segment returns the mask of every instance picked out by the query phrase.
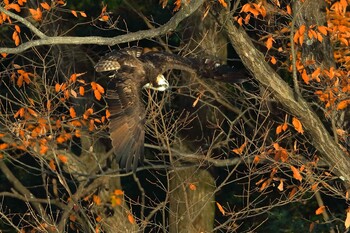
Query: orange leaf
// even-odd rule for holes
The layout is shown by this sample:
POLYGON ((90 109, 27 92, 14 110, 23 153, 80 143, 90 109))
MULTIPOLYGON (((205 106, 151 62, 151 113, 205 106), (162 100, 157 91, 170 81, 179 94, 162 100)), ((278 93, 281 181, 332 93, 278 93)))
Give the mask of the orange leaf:
POLYGON ((114 195, 112 195, 111 198, 111 202, 113 207, 118 206, 120 206, 122 203, 122 199, 118 197, 117 197, 114 195))
POLYGON ((318 185, 318 183, 316 183, 311 186, 311 190, 314 191, 317 189, 318 185))
POLYGON ((299 39, 299 35, 300 36, 298 32, 296 32, 293 38, 294 43, 297 44, 299 39))
POLYGON ((275 41, 272 36, 269 36, 266 42, 265 43, 266 46, 269 51, 272 47, 273 45, 273 41, 274 43, 275 41))
POLYGON ((103 94, 105 92, 104 89, 100 84, 96 83, 96 88, 99 92, 103 94))
POLYGON ((94 219, 96 219, 96 222, 101 222, 102 221, 102 217, 100 216, 98 216, 94 219))
POLYGON ((282 125, 279 125, 276 129, 276 134, 280 134, 282 131, 282 125))
POLYGON ((295 178, 295 179, 300 181, 301 182, 302 181, 302 177, 298 169, 291 165, 290 167, 293 173, 293 178, 295 178))
POLYGON ((61 85, 57 83, 55 85, 55 90, 57 94, 60 90, 61 88, 61 85))
POLYGON ((36 117, 39 115, 32 109, 30 108, 27 108, 28 113, 33 116, 36 117))
POLYGON ((128 219, 131 224, 135 224, 135 220, 132 214, 130 212, 128 215, 128 219))
POLYGON ((3 58, 7 57, 7 53, 1 53, 1 55, 3 58))
POLYGON ((226 8, 227 8, 227 2, 226 4, 225 0, 218 0, 221 5, 226 8))
POLYGON ((15 29, 19 34, 21 32, 20 27, 17 25, 15 25, 15 29))
POLYGON ((30 8, 29 7, 29 11, 32 16, 32 18, 36 21, 41 21, 42 19, 42 13, 40 9, 40 8, 35 9, 37 10, 30 8))
POLYGON ((350 211, 348 208, 347 213, 346 219, 345 222, 345 226, 347 230, 350 226, 350 211))
POLYGON ((96 205, 100 205, 101 204, 101 200, 99 196, 95 195, 93 195, 93 201, 96 205))
POLYGON ((277 62, 276 58, 273 56, 271 56, 271 63, 275 65, 277 62))
POLYGON ((284 187, 283 189, 283 181, 281 178, 280 183, 277 188, 278 188, 279 191, 283 191, 284 187))
POLYGON ((241 17, 239 17, 237 21, 237 22, 241 27, 243 24, 243 18, 241 17))
POLYGON ((109 119, 111 115, 110 111, 107 109, 106 112, 106 118, 109 119))
POLYGON ((86 13, 82 11, 80 12, 79 12, 82 17, 87 17, 86 13))
POLYGON ((94 95, 97 100, 101 100, 102 97, 100 92, 98 90, 94 90, 94 95))
POLYGON ((83 86, 80 86, 79 89, 79 94, 82 96, 84 96, 85 90, 83 86))
POLYGON ((10 146, 6 143, 2 143, 1 145, 0 143, 0 150, 3 150, 8 148, 10 146))
POLYGON ((296 131, 302 134, 304 133, 301 122, 296 118, 294 117, 293 116, 292 123, 296 131))
POLYGON ((6 5, 6 7, 4 8, 9 9, 13 9, 17 12, 20 12, 21 10, 19 5, 14 3, 13 3, 6 5))
POLYGON ((18 4, 21 6, 23 6, 26 1, 27 3, 27 0, 18 0, 18 4))
POLYGON ((244 152, 243 151, 245 148, 247 144, 247 141, 241 145, 240 148, 233 149, 232 152, 233 152, 240 155, 244 152))
POLYGON ((74 83, 75 82, 77 78, 77 74, 75 73, 71 75, 69 79, 69 81, 74 83))
POLYGON ((259 156, 255 156, 253 160, 254 165, 255 164, 258 164, 260 160, 259 156))
POLYGON ((287 12, 289 15, 292 15, 292 11, 290 5, 289 4, 286 6, 287 12))
POLYGON ((327 35, 328 31, 327 33, 327 27, 325 26, 318 26, 317 28, 319 32, 323 34, 323 35, 327 35))
POLYGON ((90 83, 91 86, 93 90, 96 90, 97 88, 97 83, 93 81, 93 82, 90 83))
POLYGON ((50 6, 47 2, 43 2, 39 4, 43 7, 42 8, 48 11, 52 8, 50 6))
POLYGON ((289 194, 289 199, 293 198, 293 197, 296 193, 297 192, 297 188, 295 187, 294 187, 289 194))
POLYGON ((93 110, 94 109, 90 108, 88 109, 84 112, 83 117, 85 120, 89 118, 88 117, 92 114, 93 114, 93 110))
POLYGON ((315 212, 316 215, 318 215, 322 214, 325 210, 325 206, 322 206, 318 208, 315 212))
POLYGON ((39 153, 42 155, 46 154, 47 150, 48 152, 49 147, 45 145, 40 145, 40 149, 39 153))
POLYGON ((56 157, 61 161, 61 162, 65 164, 66 163, 68 162, 68 157, 64 155, 60 154, 56 157))
POLYGON ((189 185, 190 190, 195 191, 197 189, 195 184, 191 183, 189 185))
POLYGON ((320 34, 322 33, 317 33, 317 40, 322 43, 323 39, 322 35, 320 34))
POLYGON ((248 15, 244 18, 244 23, 247 24, 249 23, 251 15, 250 14, 246 14, 248 15))
POLYGON ((104 15, 100 17, 99 20, 102 21, 108 21, 109 17, 108 15, 104 15))
POLYGON ((78 17, 77 12, 73 10, 71 10, 71 13, 76 17, 78 17))
POLYGON ((350 103, 350 100, 344 100, 340 102, 339 103, 337 106, 337 110, 341 110, 346 108, 350 103))
POLYGON ((221 203, 220 205, 217 201, 216 204, 219 210, 222 214, 223 215, 225 215, 225 211, 221 205, 221 203))
POLYGON ((56 140, 58 144, 61 144, 66 141, 66 138, 61 135, 59 137, 58 136, 56 140))
POLYGON ((56 171, 56 167, 54 161, 51 159, 49 163, 49 168, 50 166, 51 170, 56 171))
POLYGON ((300 34, 299 40, 299 44, 302 45, 303 45, 304 39, 304 34, 302 34, 301 36, 300 34))
POLYGON ((73 118, 77 117, 76 116, 76 113, 73 107, 70 107, 69 112, 70 112, 70 116, 73 118))
POLYGON ((288 129, 288 124, 285 122, 282 126, 282 130, 285 131, 288 129))
POLYGON ((114 195, 118 195, 116 196, 120 195, 124 195, 124 192, 122 190, 118 189, 116 189, 115 191, 114 189, 114 193, 113 191, 114 195))

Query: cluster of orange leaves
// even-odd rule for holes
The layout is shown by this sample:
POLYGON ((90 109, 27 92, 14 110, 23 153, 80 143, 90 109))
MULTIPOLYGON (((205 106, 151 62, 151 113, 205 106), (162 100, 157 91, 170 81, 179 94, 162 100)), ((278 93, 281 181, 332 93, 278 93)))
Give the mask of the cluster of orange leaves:
MULTIPOLYGON (((39 102, 27 96, 27 104, 17 110, 13 115, 14 122, 12 132, 19 140, 11 144, 5 143, 0 143, 0 149, 4 150, 19 149, 25 151, 33 150, 35 153, 43 156, 46 155, 50 148, 55 148, 55 145, 64 143, 72 139, 73 136, 77 137, 81 137, 81 128, 84 126, 93 132, 96 128, 96 123, 101 124, 105 123, 111 114, 106 110, 105 115, 100 118, 94 116, 94 110, 90 107, 80 116, 78 116, 73 106, 69 107, 67 114, 56 111, 58 107, 67 106, 69 99, 79 97, 75 89, 79 89, 79 95, 85 96, 85 87, 90 86, 97 100, 100 100, 104 90, 102 86, 94 82, 86 84, 84 80, 78 78, 86 73, 73 73, 65 83, 56 83, 54 90, 50 98, 43 102, 39 102)), ((23 87, 23 82, 28 85, 32 82, 30 78, 35 76, 35 75, 22 69, 16 69, 11 76, 11 81, 15 83, 19 88, 23 87)), ((66 156, 59 154, 57 158, 59 162, 66 163, 69 161, 66 156)), ((51 159, 49 163, 50 168, 54 171, 56 170, 55 160, 51 159)))
MULTIPOLYGON (((33 20, 38 22, 42 21, 43 17, 43 11, 49 11, 53 8, 57 7, 58 6, 65 6, 66 2, 63 0, 54 0, 56 1, 51 1, 50 4, 46 2, 41 2, 39 7, 35 9, 31 8, 28 8, 30 14, 33 20)), ((21 0, 15 1, 18 3, 10 3, 9 0, 3 0, 4 4, 6 5, 3 7, 7 10, 13 10, 17 12, 21 12, 22 9, 27 1, 28 0, 21 0)), ((12 38, 17 47, 20 43, 20 33, 21 31, 19 26, 14 24, 15 28, 15 29, 13 33, 12 38)), ((7 22, 11 24, 12 23, 10 17, 3 12, 1 12, 0 19, 0 25, 7 21, 7 22)), ((83 17, 87 17, 86 13, 82 11, 79 11, 71 10, 71 13, 76 17, 78 17, 78 13, 83 17)), ((6 54, 0 54, 4 57, 6 57, 6 54)))
MULTIPOLYGON (((340 0, 333 3, 327 11, 327 26, 321 25, 312 25, 308 27, 304 25, 300 25, 293 34, 293 41, 296 45, 303 46, 306 41, 313 43, 322 43, 325 37, 328 36, 333 44, 341 46, 334 46, 334 58, 339 68, 332 67, 328 69, 321 69, 321 67, 313 68, 317 65, 315 60, 301 61, 301 52, 297 52, 296 67, 299 74, 305 84, 310 85, 313 80, 323 87, 327 87, 315 92, 320 101, 324 102, 326 108, 330 110, 342 110, 346 108, 350 105, 350 84, 348 77, 350 74, 350 54, 348 48, 350 41, 350 13, 346 10, 349 4, 348 0, 340 0), (312 73, 308 73, 307 70, 312 70, 312 73), (313 69, 307 69, 309 65, 313 69)), ((247 3, 241 8, 240 15, 234 18, 241 25, 248 24, 252 15, 256 18, 260 16, 264 18, 267 14, 265 5, 267 1, 258 1, 255 3, 247 3)), ((265 45, 268 51, 272 48, 274 43, 276 43, 274 36, 269 35, 265 37, 265 45)), ((278 9, 281 14, 289 15, 293 14, 288 4, 285 9, 278 9)), ((291 33, 290 26, 283 28, 277 34, 291 33)), ((275 65, 277 61, 275 57, 271 56, 270 62, 275 65)), ((278 0, 274 1, 275 7, 280 7, 278 0)), ((281 47, 276 50, 279 52, 284 52, 281 47)), ((292 64, 288 69, 292 72, 292 64)), ((290 55, 290 60, 292 59, 290 55)))

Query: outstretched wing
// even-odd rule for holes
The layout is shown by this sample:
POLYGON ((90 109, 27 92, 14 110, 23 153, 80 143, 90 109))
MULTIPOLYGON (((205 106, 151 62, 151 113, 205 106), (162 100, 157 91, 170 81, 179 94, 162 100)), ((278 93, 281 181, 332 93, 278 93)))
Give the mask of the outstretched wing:
POLYGON ((151 52, 141 55, 139 59, 149 66, 145 67, 152 71, 146 71, 151 74, 149 79, 152 83, 157 76, 169 70, 179 70, 186 71, 190 73, 195 73, 203 78, 207 78, 216 80, 224 82, 235 83, 239 83, 248 80, 248 74, 244 71, 235 69, 229 66, 209 59, 187 58, 174 54, 163 52, 151 52))
POLYGON ((145 76, 143 64, 137 57, 141 55, 142 49, 134 47, 109 53, 98 62, 95 67, 97 72, 112 71, 116 71, 109 81, 106 95, 110 113, 111 113, 109 124, 109 131, 113 149, 121 168, 125 168, 127 171, 136 170, 139 161, 143 162, 144 134, 145 109, 141 97, 141 90, 145 76))
MULTIPOLYGON (((145 114, 145 108, 143 105, 140 94, 140 90, 141 88, 138 83, 134 83, 133 78, 129 78, 122 80, 114 77, 110 82, 107 92, 107 99, 109 110, 111 114, 110 118, 109 129, 110 136, 115 154, 121 168, 125 168, 127 172, 132 169, 135 171, 139 162, 142 163, 144 155, 144 140, 145 134, 144 130, 145 114)), ((133 73, 129 74, 123 73, 125 75, 133 75, 133 73)))
POLYGON ((142 61, 157 72, 157 76, 169 70, 174 70, 172 69, 186 71, 192 73, 196 72, 196 70, 192 65, 192 61, 189 59, 180 56, 175 54, 171 54, 166 52, 157 51, 153 51, 141 55, 140 60, 142 61))

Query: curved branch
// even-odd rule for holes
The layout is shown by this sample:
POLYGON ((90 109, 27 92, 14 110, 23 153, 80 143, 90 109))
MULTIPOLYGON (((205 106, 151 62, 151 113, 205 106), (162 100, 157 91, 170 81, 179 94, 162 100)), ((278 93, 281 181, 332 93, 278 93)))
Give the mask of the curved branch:
MULTIPOLYGON (((195 0, 197 1, 192 1, 186 5, 184 4, 181 10, 177 13, 165 24, 157 28, 153 29, 144 30, 110 38, 93 36, 87 37, 49 37, 45 35, 41 38, 39 31, 39 35, 35 32, 41 39, 26 42, 22 44, 15 48, 0 47, 0 53, 14 54, 22 52, 30 48, 44 45, 71 44, 89 44, 108 45, 112 46, 117 44, 129 42, 139 40, 146 38, 151 38, 166 34, 171 31, 174 31, 181 21, 188 17, 194 12, 203 4, 205 0, 195 0)), ((16 15, 15 19, 19 20, 20 16, 16 15)), ((9 12, 13 18, 13 13, 9 12)), ((0 11, 2 11, 1 7, 0 11)), ((29 27, 27 23, 26 25, 29 27)))

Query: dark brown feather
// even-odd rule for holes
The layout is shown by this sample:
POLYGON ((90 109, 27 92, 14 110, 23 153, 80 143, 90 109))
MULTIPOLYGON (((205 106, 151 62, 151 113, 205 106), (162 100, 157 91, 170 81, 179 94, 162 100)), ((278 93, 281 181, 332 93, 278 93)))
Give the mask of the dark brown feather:
MULTIPOLYGON (((145 108, 142 103, 139 83, 134 82, 132 78, 128 78, 124 81, 119 79, 113 78, 110 82, 107 92, 107 98, 109 109, 111 114, 109 126, 109 130, 113 148, 117 159, 120 163, 121 168, 125 168, 129 172, 131 169, 136 170, 138 163, 143 161, 144 134, 145 108)), ((124 74, 130 76, 131 74, 124 74)))

